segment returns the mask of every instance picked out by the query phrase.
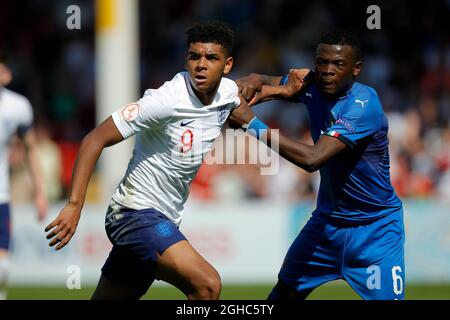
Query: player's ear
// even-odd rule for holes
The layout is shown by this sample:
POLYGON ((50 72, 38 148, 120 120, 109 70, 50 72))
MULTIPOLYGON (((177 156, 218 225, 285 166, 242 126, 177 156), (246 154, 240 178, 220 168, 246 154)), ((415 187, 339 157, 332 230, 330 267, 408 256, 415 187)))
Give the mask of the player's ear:
POLYGON ((233 57, 229 56, 230 57, 226 58, 225 64, 223 72, 224 74, 228 74, 231 70, 233 65, 233 57))
POLYGON ((361 72, 362 62, 363 61, 357 61, 354 66, 353 69, 353 76, 355 77, 359 76, 360 72, 361 72))

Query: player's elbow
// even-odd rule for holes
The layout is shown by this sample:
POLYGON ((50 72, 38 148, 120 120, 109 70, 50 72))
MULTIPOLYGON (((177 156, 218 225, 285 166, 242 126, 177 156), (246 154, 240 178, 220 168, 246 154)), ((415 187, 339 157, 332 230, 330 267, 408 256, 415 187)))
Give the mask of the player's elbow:
POLYGON ((310 153, 307 157, 303 166, 304 170, 305 170, 310 173, 314 172, 320 169, 320 168, 322 164, 320 158, 314 153, 310 153))
POLYGON ((96 132, 95 130, 94 130, 85 136, 81 142, 80 149, 95 150, 101 150, 106 147, 105 142, 99 136, 96 132))

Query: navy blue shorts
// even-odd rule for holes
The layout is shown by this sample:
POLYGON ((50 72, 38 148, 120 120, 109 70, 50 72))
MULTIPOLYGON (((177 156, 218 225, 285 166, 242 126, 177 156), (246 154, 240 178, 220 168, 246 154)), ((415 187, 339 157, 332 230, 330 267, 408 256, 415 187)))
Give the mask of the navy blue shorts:
POLYGON ((10 223, 10 208, 8 203, 3 203, 5 204, 0 204, 0 249, 9 250, 10 242, 10 234, 11 230, 10 223))
POLYGON ((178 242, 186 239, 175 224, 168 219, 165 215, 154 209, 135 210, 119 208, 113 201, 107 212, 105 222, 105 227, 108 238, 112 242, 113 247, 102 269, 102 273, 109 279, 113 281, 126 284, 141 295, 145 294, 155 279, 155 270, 157 258, 169 247, 178 242))
POLYGON ((364 299, 377 299, 385 300, 404 299, 405 277, 404 252, 404 244, 405 238, 403 220, 403 212, 401 209, 389 215, 367 224, 359 225, 343 225, 318 214, 314 214, 291 245, 279 274, 279 280, 299 292, 307 292, 326 282, 338 279, 344 279, 364 299))

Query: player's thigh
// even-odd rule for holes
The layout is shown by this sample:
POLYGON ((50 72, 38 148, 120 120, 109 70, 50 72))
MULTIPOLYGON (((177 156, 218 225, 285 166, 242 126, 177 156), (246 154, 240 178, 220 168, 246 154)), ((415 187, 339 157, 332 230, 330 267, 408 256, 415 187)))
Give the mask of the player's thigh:
POLYGON ((93 300, 138 300, 143 295, 138 291, 125 283, 113 280, 102 274, 99 281, 97 286, 91 298, 93 300))
POLYGON ((120 209, 120 211, 115 211, 115 208, 110 206, 107 213, 106 220, 106 229, 108 237, 114 245, 102 269, 102 275, 118 287, 122 285, 132 288, 140 296, 144 295, 155 279, 157 275, 155 273, 158 257, 168 249, 175 244, 186 239, 174 223, 170 221, 167 217, 160 212, 152 208, 137 210, 120 209))
POLYGON ((305 226, 289 248, 278 276, 280 282, 289 287, 294 289, 298 292, 303 291, 307 292, 316 287, 326 282, 339 278, 340 271, 339 267, 340 255, 339 235, 341 231, 330 225, 325 220, 316 217, 312 217, 305 226))
POLYGON ((187 294, 194 292, 200 287, 205 285, 220 286, 220 278, 218 273, 213 266, 206 261, 191 245, 188 241, 184 240, 174 244, 167 249, 157 258, 155 274, 157 279, 165 281, 175 286, 187 294))
POLYGON ((398 213, 393 214, 389 217, 383 218, 369 226, 360 228, 354 236, 358 239, 359 247, 355 246, 355 255, 351 264, 346 266, 344 270, 344 277, 350 285, 362 298, 373 300, 385 300, 404 299, 405 283, 404 243, 405 239, 403 221, 403 215, 401 211, 398 213))
POLYGON ((144 259, 136 253, 140 247, 132 246, 124 246, 114 245, 102 269, 102 274, 93 297, 93 299, 138 299, 144 295, 155 279, 154 272, 155 262, 150 259, 144 259))
POLYGON ((390 259, 365 267, 352 269, 346 271, 345 279, 354 290, 365 300, 403 300, 405 296, 405 267, 403 258, 400 254, 398 258, 390 259))

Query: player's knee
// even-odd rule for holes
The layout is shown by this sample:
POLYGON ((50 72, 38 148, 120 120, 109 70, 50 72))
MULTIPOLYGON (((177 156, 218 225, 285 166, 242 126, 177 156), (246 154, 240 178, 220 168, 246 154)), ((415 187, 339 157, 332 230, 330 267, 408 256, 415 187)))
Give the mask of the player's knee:
POLYGON ((197 299, 204 300, 219 299, 221 290, 221 280, 219 274, 215 271, 207 274, 198 279, 194 285, 194 292, 188 296, 191 299, 197 299))

